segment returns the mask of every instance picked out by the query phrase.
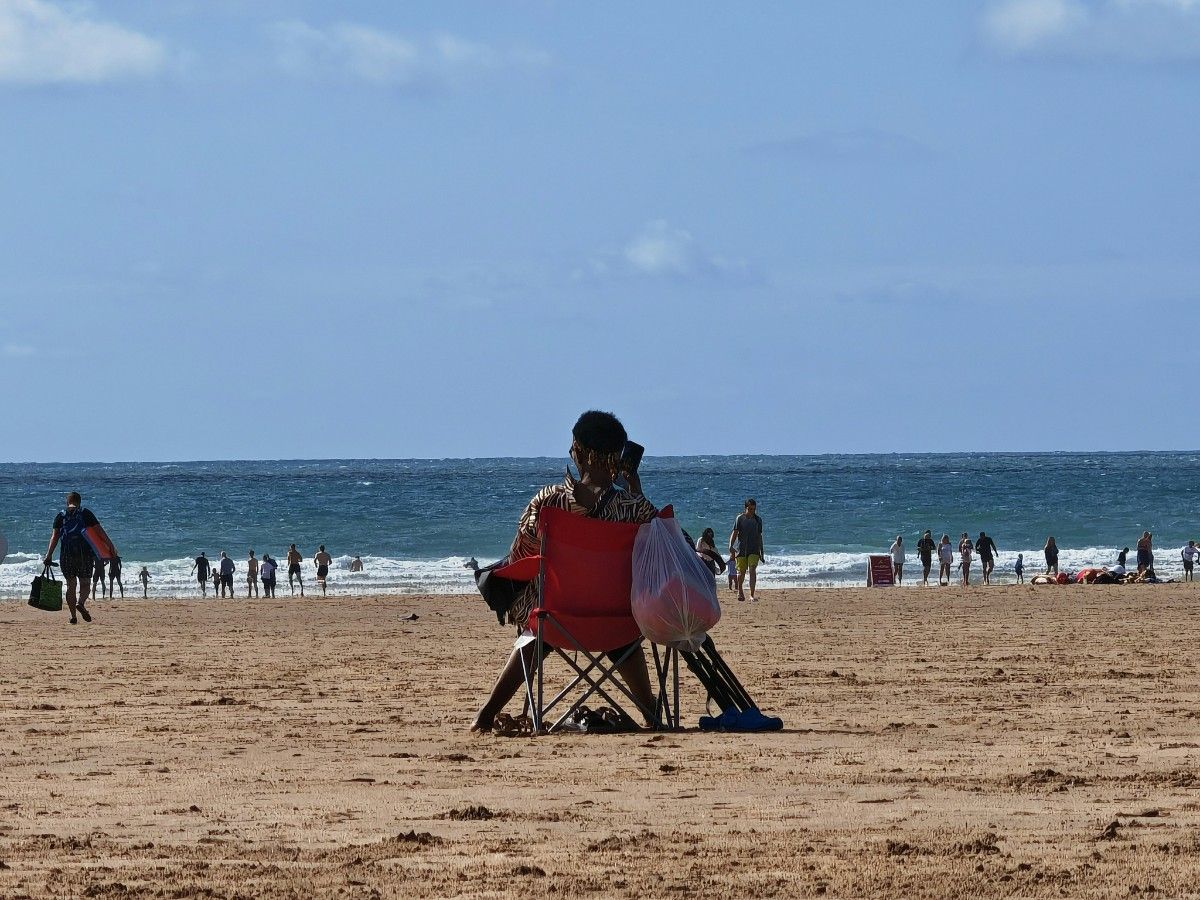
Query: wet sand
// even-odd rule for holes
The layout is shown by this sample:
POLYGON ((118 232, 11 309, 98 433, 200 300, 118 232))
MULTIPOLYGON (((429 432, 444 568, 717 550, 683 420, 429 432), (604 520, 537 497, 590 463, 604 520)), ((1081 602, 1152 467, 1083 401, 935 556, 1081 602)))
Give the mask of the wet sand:
MULTIPOLYGON (((0 897, 129 897, 882 896, 1200 896, 1200 587, 1173 586, 774 591, 755 604, 730 603, 713 637, 753 695, 788 726, 780 735, 652 733, 511 738, 468 735, 466 728, 512 641, 478 599, 424 597, 348 600, 98 602, 91 627, 12 602, 0 603, 0 897)), ((685 673, 684 720, 694 726, 704 698, 685 673)))

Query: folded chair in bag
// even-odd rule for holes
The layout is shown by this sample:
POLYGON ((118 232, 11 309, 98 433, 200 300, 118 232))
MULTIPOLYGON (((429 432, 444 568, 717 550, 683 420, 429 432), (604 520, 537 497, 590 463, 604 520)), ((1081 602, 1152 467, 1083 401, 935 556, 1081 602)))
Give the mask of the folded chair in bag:
MULTIPOLYGON (((543 509, 539 515, 540 553, 495 570, 500 577, 536 581, 537 598, 518 646, 536 641, 533 664, 525 669, 526 699, 535 734, 559 730, 586 701, 595 694, 620 713, 626 714, 618 697, 624 699, 655 725, 677 727, 678 670, 674 650, 653 648, 658 691, 654 709, 643 709, 617 674, 617 670, 643 643, 643 635, 631 612, 632 556, 639 525, 586 518, 560 509, 543 509), (544 684, 545 660, 556 656, 564 660, 574 673, 567 685, 547 699, 544 684), (667 699, 667 685, 672 676, 674 681, 673 699, 667 699), (581 687, 583 694, 568 705, 567 697, 581 687), (552 718, 551 713, 565 706, 565 710, 552 718)), ((672 516, 669 506, 659 515, 672 516)))
POLYGON ((710 701, 715 701, 723 712, 718 716, 701 716, 698 724, 702 731, 777 731, 783 728, 782 718, 764 715, 728 665, 718 652, 710 636, 706 635, 699 649, 695 651, 682 651, 682 655, 688 667, 708 691, 710 701))

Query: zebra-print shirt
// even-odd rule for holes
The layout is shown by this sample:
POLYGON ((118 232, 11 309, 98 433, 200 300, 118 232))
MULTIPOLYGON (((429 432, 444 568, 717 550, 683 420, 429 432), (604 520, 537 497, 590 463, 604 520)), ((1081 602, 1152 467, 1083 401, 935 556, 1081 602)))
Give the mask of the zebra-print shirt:
MULTIPOLYGON (((581 516, 590 516, 590 511, 574 500, 575 481, 569 474, 562 483, 544 487, 531 500, 520 518, 516 535, 509 553, 509 560, 513 561, 539 553, 538 522, 539 513, 542 508, 554 508, 566 510, 581 516)), ((616 487, 595 518, 605 521, 642 524, 654 518, 659 510, 642 495, 636 495, 616 487)), ((519 628, 524 628, 536 598, 536 583, 530 583, 513 604, 508 613, 508 621, 519 628)))

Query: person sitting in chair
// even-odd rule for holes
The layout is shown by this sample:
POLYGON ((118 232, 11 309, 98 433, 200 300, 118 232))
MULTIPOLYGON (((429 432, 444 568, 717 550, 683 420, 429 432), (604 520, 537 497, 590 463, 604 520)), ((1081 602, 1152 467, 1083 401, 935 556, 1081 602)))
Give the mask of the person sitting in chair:
MULTIPOLYGON (((516 535, 506 562, 510 563, 539 553, 538 518, 542 508, 562 509, 578 515, 613 522, 642 524, 654 518, 659 511, 643 495, 637 472, 622 472, 620 462, 621 454, 627 440, 626 429, 612 413, 592 410, 584 413, 574 425, 570 457, 578 469, 578 478, 568 470, 563 482, 542 488, 530 502, 520 518, 516 535), (629 489, 617 488, 613 479, 624 474, 629 489)), ((526 667, 532 667, 535 653, 534 641, 515 648, 500 673, 489 697, 474 719, 471 731, 490 732, 497 716, 524 682, 522 656, 526 667)), ((639 646, 617 669, 630 692, 644 710, 653 709, 655 704, 643 651, 639 646)), ((518 595, 507 612, 507 621, 523 632, 537 596, 534 582, 530 583, 518 595)), ((608 654, 614 661, 629 649, 624 646, 608 654)))

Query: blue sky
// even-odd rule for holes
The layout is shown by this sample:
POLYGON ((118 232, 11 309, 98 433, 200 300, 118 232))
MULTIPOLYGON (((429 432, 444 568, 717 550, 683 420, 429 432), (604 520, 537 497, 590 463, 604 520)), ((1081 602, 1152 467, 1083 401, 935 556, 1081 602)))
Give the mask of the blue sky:
POLYGON ((1200 448, 1194 323, 1200 291, 1200 0, 1013 0, 895 4, 477 3, 0 0, 0 384, 0 460, 77 460, 562 455, 577 412, 593 406, 615 410, 652 454, 1065 449, 1200 448))

